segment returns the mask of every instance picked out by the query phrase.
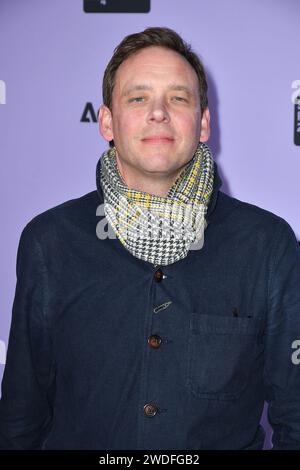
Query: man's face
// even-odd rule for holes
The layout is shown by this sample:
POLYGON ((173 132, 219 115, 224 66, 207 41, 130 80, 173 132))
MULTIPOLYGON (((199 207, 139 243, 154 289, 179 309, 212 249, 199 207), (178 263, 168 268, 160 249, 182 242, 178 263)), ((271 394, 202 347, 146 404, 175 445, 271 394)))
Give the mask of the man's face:
POLYGON ((109 141, 113 139, 117 152, 117 158, 124 168, 136 176, 171 176, 179 173, 182 168, 193 156, 199 141, 205 142, 209 137, 209 112, 207 108, 201 117, 198 78, 191 65, 180 55, 174 51, 160 47, 148 47, 131 56, 123 62, 117 70, 112 97, 112 112, 106 107, 102 105, 99 117, 100 131, 104 138, 109 141))

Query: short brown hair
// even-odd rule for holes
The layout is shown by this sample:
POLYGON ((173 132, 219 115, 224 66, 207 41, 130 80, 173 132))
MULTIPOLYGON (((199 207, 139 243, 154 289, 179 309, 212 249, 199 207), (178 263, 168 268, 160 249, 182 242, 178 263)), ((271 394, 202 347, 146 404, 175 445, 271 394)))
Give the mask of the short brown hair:
POLYGON ((208 106, 207 89, 207 81, 203 65, 197 54, 192 50, 191 46, 184 41, 174 30, 164 27, 149 27, 143 31, 126 36, 114 50, 114 54, 108 64, 104 73, 102 90, 103 96, 103 102, 110 110, 112 105, 112 94, 115 83, 115 76, 118 68, 124 60, 140 50, 152 46, 157 46, 167 48, 175 51, 184 57, 191 65, 197 74, 199 85, 199 90, 201 109, 202 112, 208 106))

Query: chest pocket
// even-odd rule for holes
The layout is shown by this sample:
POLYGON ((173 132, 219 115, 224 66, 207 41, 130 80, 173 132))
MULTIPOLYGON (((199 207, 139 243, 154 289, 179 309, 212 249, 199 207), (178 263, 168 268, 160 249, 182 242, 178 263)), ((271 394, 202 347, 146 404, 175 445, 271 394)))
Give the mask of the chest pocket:
POLYGON ((201 314, 193 312, 190 325, 188 347, 187 384, 190 391, 195 395, 201 398, 223 400, 233 400, 238 398, 247 385, 251 371, 258 366, 258 361, 263 349, 261 338, 261 332, 262 322, 260 318, 236 317, 201 314))

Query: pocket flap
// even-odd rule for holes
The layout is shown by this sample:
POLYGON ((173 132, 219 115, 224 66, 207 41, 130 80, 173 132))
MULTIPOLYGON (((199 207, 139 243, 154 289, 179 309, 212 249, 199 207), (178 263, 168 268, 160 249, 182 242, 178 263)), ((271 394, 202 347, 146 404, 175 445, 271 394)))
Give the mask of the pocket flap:
POLYGON ((245 334, 255 334, 261 330, 263 322, 262 316, 257 318, 253 317, 242 316, 236 317, 232 316, 218 315, 200 314, 196 312, 192 312, 192 323, 191 327, 194 334, 198 333, 215 334, 238 334, 236 333, 245 334))

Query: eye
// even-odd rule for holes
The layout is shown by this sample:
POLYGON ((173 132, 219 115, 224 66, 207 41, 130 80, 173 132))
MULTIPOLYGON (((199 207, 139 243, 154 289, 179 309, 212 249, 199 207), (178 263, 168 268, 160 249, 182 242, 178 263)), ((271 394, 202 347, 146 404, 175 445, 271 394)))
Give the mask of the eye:
POLYGON ((129 99, 130 104, 132 102, 142 102, 144 99, 145 98, 141 96, 139 97, 134 97, 129 99))
POLYGON ((186 102, 189 101, 185 98, 180 96, 175 96, 172 98, 176 101, 181 102, 186 102))

